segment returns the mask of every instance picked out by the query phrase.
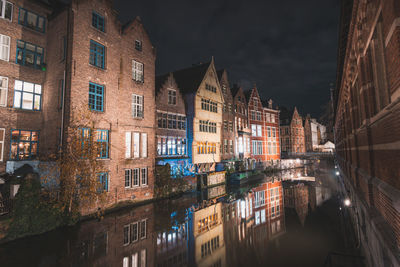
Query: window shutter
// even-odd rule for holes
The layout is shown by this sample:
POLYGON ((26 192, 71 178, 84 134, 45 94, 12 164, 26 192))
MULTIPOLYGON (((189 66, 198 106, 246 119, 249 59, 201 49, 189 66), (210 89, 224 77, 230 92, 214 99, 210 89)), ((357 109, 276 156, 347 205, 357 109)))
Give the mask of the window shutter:
POLYGON ((143 133, 141 134, 142 148, 142 155, 140 155, 144 158, 148 157, 147 156, 147 133, 143 133))
POLYGON ((140 149, 139 150, 140 144, 140 134, 136 132, 134 134, 134 140, 133 153, 134 153, 133 157, 135 158, 139 158, 140 154, 139 155, 140 149))
POLYGON ((126 132, 125 137, 125 158, 131 158, 131 132, 126 132))

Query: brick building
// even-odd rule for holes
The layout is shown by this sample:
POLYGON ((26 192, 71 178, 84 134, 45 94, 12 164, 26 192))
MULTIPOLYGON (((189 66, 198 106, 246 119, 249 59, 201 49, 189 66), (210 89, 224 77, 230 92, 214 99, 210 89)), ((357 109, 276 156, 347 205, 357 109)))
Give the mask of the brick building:
POLYGON ((344 179, 345 185, 349 193, 354 209, 350 209, 357 229, 361 234, 361 240, 366 257, 369 266, 400 266, 399 256, 400 236, 400 171, 399 163, 400 159, 400 75, 400 2, 396 0, 355 1, 342 1, 342 7, 339 37, 338 64, 337 78, 335 94, 335 140, 339 170, 344 179))
POLYGON ((257 88, 254 86, 252 89, 246 92, 246 98, 248 105, 248 111, 249 123, 251 130, 251 155, 252 167, 254 168, 258 162, 260 164, 266 160, 265 145, 265 135, 266 137, 263 112, 263 106, 257 88))
POLYGON ((232 88, 233 101, 234 105, 235 117, 235 126, 236 130, 235 143, 235 148, 236 158, 244 162, 245 168, 247 168, 249 164, 249 160, 251 156, 251 130, 249 126, 248 108, 247 104, 246 97, 242 88, 236 85, 235 84, 232 88))
POLYGON ((280 123, 281 145, 281 150, 282 154, 289 155, 299 153, 305 153, 305 147, 304 130, 302 118, 298 112, 296 106, 293 110, 289 110, 286 108, 282 107, 280 113, 280 123))
POLYGON ((156 98, 157 120, 157 128, 156 133, 157 143, 156 164, 161 165, 170 164, 172 175, 176 177, 186 175, 189 168, 189 162, 187 154, 186 121, 186 108, 183 96, 179 89, 172 73, 156 77, 156 98))
POLYGON ((48 36, 52 34, 47 18, 52 12, 51 6, 39 1, 1 1, 0 16, 0 173, 5 172, 7 168, 10 172, 28 162, 37 167, 40 154, 56 153, 59 133, 61 115, 58 104, 58 86, 56 93, 54 88, 49 87, 46 78, 46 62, 52 60, 47 52, 49 48, 48 36))
MULTIPOLYGON (((103 146, 97 157, 104 162, 104 169, 98 176, 108 194, 108 206, 123 200, 136 199, 150 199, 153 194, 154 147, 155 105, 154 85, 155 51, 138 17, 124 26, 119 22, 111 1, 72 1, 67 5, 49 7, 43 6, 40 1, 18 1, 13 4, 12 20, 0 19, 3 51, 9 52, 0 61, 0 73, 2 77, 2 88, 8 89, 6 107, 0 107, 1 118, 0 125, 2 129, 3 160, 1 166, 11 172, 26 162, 36 167, 39 157, 45 158, 65 145, 68 127, 83 125, 84 121, 75 118, 74 114, 81 110, 88 111, 92 115, 96 139, 103 146)), ((83 135, 89 134, 88 129, 82 128, 83 135)))
POLYGON ((234 122, 235 122, 235 113, 234 109, 233 98, 228 80, 227 71, 225 69, 217 71, 217 73, 220 84, 224 101, 223 107, 222 111, 223 121, 221 132, 221 159, 225 162, 229 162, 231 166, 235 160, 235 142, 236 130, 234 122))
POLYGON ((266 148, 265 152, 267 161, 275 162, 280 159, 280 136, 279 109, 273 107, 273 101, 270 99, 266 104, 265 102, 263 109, 264 125, 264 129, 266 129, 265 142, 265 148, 266 148))

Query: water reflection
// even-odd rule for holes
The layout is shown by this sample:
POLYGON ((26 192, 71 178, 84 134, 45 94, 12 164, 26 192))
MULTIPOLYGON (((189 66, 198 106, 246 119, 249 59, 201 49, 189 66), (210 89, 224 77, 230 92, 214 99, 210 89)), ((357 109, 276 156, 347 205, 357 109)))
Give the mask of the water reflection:
POLYGON ((186 195, 180 198, 137 207, 109 215, 100 221, 93 220, 81 223, 78 227, 10 243, 0 248, 0 257, 4 257, 6 265, 15 266, 29 265, 34 266, 121 266, 125 267, 166 266, 255 266, 278 261, 276 251, 284 251, 286 236, 292 236, 286 225, 287 220, 297 220, 303 227, 306 223, 308 214, 314 211, 332 196, 336 186, 332 178, 330 168, 317 166, 283 172, 275 175, 262 177, 251 185, 229 188, 224 185, 212 188, 198 194, 186 195), (296 213, 297 219, 287 217, 285 213, 296 213), (40 244, 41 249, 28 248, 40 244), (18 257, 21 252, 25 257, 18 257))

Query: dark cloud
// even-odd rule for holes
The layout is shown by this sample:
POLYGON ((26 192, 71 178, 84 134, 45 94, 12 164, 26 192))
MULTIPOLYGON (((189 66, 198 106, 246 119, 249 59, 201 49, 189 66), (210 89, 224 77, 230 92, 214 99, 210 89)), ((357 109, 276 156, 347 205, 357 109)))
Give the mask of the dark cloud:
POLYGON ((308 113, 318 116, 321 112, 320 106, 329 100, 329 84, 335 80, 337 35, 339 5, 337 0, 308 0, 304 1, 294 0, 277 1, 237 0, 205 0, 201 1, 183 0, 157 1, 159 0, 139 1, 116 0, 115 4, 122 21, 126 21, 136 16, 140 16, 157 50, 157 60, 156 73, 160 74, 189 66, 197 62, 210 60, 211 56, 215 57, 217 68, 227 68, 231 83, 240 83, 245 89, 256 83, 263 98, 272 98, 280 105, 297 106, 303 114, 308 113))

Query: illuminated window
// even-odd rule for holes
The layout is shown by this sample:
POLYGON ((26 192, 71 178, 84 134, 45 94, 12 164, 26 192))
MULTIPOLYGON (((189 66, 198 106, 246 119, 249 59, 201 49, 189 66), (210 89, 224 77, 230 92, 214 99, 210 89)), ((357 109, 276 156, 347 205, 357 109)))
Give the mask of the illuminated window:
POLYGON ((12 129, 11 136, 11 145, 10 158, 16 160, 31 160, 36 159, 38 154, 39 132, 37 131, 13 130, 12 129))

